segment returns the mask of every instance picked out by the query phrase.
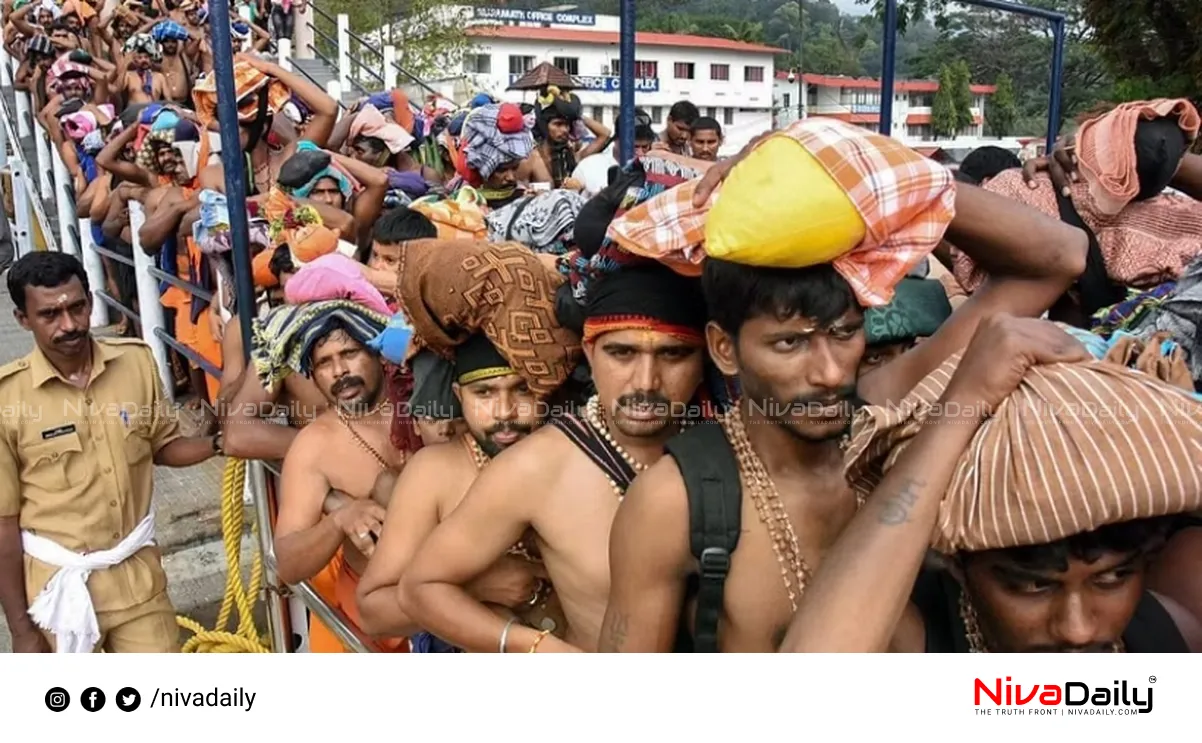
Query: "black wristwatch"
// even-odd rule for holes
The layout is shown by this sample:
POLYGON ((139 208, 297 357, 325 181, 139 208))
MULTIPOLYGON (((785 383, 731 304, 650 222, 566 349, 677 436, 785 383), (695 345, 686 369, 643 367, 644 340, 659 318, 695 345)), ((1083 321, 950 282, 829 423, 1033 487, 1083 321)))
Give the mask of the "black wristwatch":
POLYGON ((212 438, 213 453, 216 455, 224 455, 223 444, 223 435, 221 431, 218 431, 212 438))

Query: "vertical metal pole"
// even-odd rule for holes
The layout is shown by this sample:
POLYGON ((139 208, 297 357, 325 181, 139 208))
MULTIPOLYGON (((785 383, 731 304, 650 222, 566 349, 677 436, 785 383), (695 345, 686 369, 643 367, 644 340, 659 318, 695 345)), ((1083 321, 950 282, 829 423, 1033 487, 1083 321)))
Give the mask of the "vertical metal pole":
POLYGON ((338 14, 336 18, 337 22, 337 46, 338 81, 343 91, 349 90, 351 71, 350 55, 349 16, 345 14, 338 14))
POLYGON ((33 137, 35 141, 35 150, 37 159, 39 191, 43 202, 47 199, 52 199, 55 195, 52 189, 52 168, 51 149, 48 135, 39 121, 35 120, 33 126, 33 137))
POLYGON ((34 251, 33 241, 32 220, 30 194, 28 188, 30 182, 26 174, 27 165, 22 159, 18 149, 10 164, 10 171, 12 184, 15 228, 13 240, 17 260, 34 251))
POLYGON ((13 83, 12 74, 13 70, 11 66, 12 60, 5 47, 0 44, 0 83, 5 87, 12 87, 13 83))
POLYGON ((58 149, 54 147, 52 151, 54 198, 58 220, 60 247, 61 251, 82 258, 79 247, 72 241, 70 228, 77 220, 72 206, 74 199, 74 184, 58 149))
MULTIPOLYGON (((8 136, 9 127, 4 123, 0 121, 0 170, 8 167, 8 136)), ((8 114, 7 106, 0 105, 0 115, 7 116, 8 114)), ((11 142, 15 152, 19 147, 19 142, 11 142)))
POLYGON ((398 77, 398 72, 396 66, 396 47, 393 45, 385 45, 382 50, 383 56, 383 65, 382 76, 385 91, 391 90, 397 87, 398 77))
MULTIPOLYGON (((103 264, 99 255, 95 250, 91 228, 91 222, 88 217, 78 219, 81 258, 89 283, 94 293, 104 288, 106 284, 106 276, 103 264)), ((108 306, 104 301, 94 301, 92 305, 91 322, 91 327, 96 328, 108 326, 108 306)))
POLYGON ((26 91, 15 90, 14 94, 16 105, 17 125, 17 130, 19 138, 25 138, 31 136, 31 106, 32 106, 30 94, 26 91))
POLYGON ((882 44, 882 71, 880 95, 881 96, 879 132, 887 136, 891 136, 894 85, 895 81, 895 53, 897 30, 897 0, 885 0, 884 26, 882 44))
POLYGON ((140 243, 139 232, 145 222, 145 215, 141 203, 131 200, 129 204, 129 214, 132 258, 134 265, 140 322, 143 340, 150 346, 160 377, 164 383, 164 393, 169 401, 174 401, 174 386, 170 383, 173 378, 166 345, 155 331, 166 327, 158 280, 149 272, 154 266, 154 259, 145 253, 140 243))
MULTIPOLYGON (((236 305, 244 340, 252 337, 252 321, 255 309, 246 205, 247 183, 241 148, 233 71, 232 42, 229 23, 213 23, 211 29, 218 102, 217 112, 222 145, 221 152, 231 236, 236 290, 236 305)), ((228 0, 209 0, 212 18, 224 18, 229 16, 228 0)), ((244 355, 248 359, 251 345, 248 341, 244 346, 244 355)))
POLYGON ((284 69, 289 72, 293 71, 292 60, 293 53, 292 50, 292 43, 291 39, 285 38, 280 38, 277 43, 278 51, 278 58, 277 63, 284 69))
POLYGON ((620 106, 621 126, 618 133, 620 150, 620 160, 624 165, 629 163, 634 159, 635 101, 636 9, 634 0, 621 0, 620 13, 620 48, 619 53, 621 61, 620 76, 620 106))
POLYGON ((805 109, 806 101, 805 99, 806 87, 804 79, 804 34, 805 30, 804 17, 804 4, 803 0, 798 0, 799 20, 799 37, 797 62, 798 86, 798 120, 805 119, 805 109))
POLYGON ((1054 39, 1054 46, 1050 77, 1047 141, 1046 153, 1052 153, 1059 130, 1061 107, 1061 90, 1063 70, 1065 38, 1065 22, 1063 18, 1052 22, 1052 27, 1054 39))

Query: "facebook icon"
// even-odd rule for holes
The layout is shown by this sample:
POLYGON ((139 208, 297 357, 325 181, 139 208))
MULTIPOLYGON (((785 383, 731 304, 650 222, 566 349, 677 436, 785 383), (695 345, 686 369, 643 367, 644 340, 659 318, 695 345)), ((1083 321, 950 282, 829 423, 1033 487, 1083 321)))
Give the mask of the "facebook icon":
POLYGON ((106 701, 105 694, 99 688, 93 687, 89 687, 82 692, 81 697, 81 704, 87 711, 94 712, 103 708, 106 701))

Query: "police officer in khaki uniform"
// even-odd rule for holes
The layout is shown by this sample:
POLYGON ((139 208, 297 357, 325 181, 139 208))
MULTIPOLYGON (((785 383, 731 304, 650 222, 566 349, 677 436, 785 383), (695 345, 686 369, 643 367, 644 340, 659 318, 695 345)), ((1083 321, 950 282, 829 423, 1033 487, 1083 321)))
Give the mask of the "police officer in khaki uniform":
POLYGON ((153 544, 152 486, 154 465, 188 467, 220 453, 220 437, 184 438, 166 401, 149 346, 138 340, 93 338, 90 334, 91 297, 86 275, 78 259, 63 253, 35 252, 17 261, 6 278, 18 321, 35 336, 36 348, 30 355, 0 368, 0 598, 16 652, 90 652, 178 652, 179 640, 174 609, 168 597, 160 550, 153 544))

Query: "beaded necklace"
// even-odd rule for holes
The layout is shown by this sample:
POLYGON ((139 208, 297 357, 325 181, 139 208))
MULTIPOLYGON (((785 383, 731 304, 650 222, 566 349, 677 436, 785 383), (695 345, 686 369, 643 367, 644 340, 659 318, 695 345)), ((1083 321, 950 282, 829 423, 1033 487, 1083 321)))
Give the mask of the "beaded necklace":
MULTIPOLYGON (((348 431, 359 446, 363 450, 373 457, 383 471, 391 469, 391 466, 385 458, 373 447, 368 443, 354 427, 350 419, 346 414, 341 407, 336 407, 336 412, 340 421, 348 431)), ((366 414, 370 415, 375 409, 366 414)))
MULTIPOLYGON (((462 440, 474 462, 478 472, 482 471, 493 459, 485 452, 473 435, 469 432, 462 435, 462 440)), ((541 560, 532 555, 525 536, 519 542, 510 548, 506 553, 512 556, 520 557, 530 562, 541 562, 541 560)))
MULTIPOLYGON (((965 636, 969 646, 969 653, 989 653, 988 645, 981 630, 978 616, 976 611, 965 591, 961 590, 959 598, 959 612, 965 627, 965 636)), ((1124 641, 1120 638, 1117 642, 1110 644, 1110 653, 1126 653, 1124 641)))
POLYGON ((804 592, 811 572, 801 553, 796 534, 782 499, 766 468, 752 446, 742 419, 740 401, 735 400, 731 408, 719 419, 724 431, 734 450, 742 478, 746 481, 749 493, 761 521, 766 525, 792 609, 795 613, 800 599, 804 592))
POLYGON ((587 401, 584 412, 584 419, 630 466, 637 474, 646 470, 648 465, 638 461, 623 448, 613 437, 604 419, 604 415, 601 411, 598 396, 594 395, 587 401))

